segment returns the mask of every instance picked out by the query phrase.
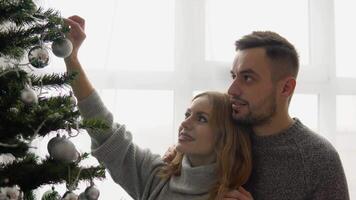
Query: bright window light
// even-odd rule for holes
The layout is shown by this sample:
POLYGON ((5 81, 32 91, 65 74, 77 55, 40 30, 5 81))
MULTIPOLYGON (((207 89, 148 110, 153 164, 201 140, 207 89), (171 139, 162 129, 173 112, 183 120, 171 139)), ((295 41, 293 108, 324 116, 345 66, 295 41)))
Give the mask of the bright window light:
POLYGON ((290 104, 290 114, 292 117, 296 117, 301 120, 301 122, 315 131, 318 131, 318 95, 316 94, 294 94, 292 98, 292 100, 290 104))
POLYGON ((64 18, 73 15, 79 15, 86 19, 86 28, 87 37, 81 48, 80 55, 82 63, 86 68, 131 70, 170 71, 174 70, 174 0, 154 0, 150 1, 140 0, 104 0, 99 3, 95 1, 77 0, 73 1, 67 0, 56 1, 52 0, 48 0, 46 7, 50 7, 60 11, 64 18))
POLYGON ((206 59, 213 61, 223 61, 232 62, 234 57, 235 49, 234 42, 243 36, 257 30, 269 30, 274 31, 289 39, 291 43, 295 45, 300 55, 302 65, 309 63, 309 24, 308 20, 309 14, 308 0, 291 1, 279 0, 272 0, 266 1, 252 0, 248 1, 240 0, 207 0, 206 15, 206 59))
POLYGON ((355 50, 354 48, 356 44, 356 37, 355 39, 356 31, 356 27, 350 24, 356 17, 355 8, 356 10, 356 2, 348 0, 338 0, 334 1, 335 9, 335 39, 336 45, 335 43, 336 49, 336 75, 339 77, 347 77, 356 78, 356 67, 355 69, 356 62, 354 58, 355 56, 355 50))

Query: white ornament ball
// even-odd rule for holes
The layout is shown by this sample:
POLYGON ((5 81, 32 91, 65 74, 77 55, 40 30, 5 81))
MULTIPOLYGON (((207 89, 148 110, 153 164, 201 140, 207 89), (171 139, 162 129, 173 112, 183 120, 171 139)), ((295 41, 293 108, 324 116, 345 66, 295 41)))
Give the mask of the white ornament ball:
POLYGON ((9 164, 13 163, 13 161, 17 160, 15 159, 17 158, 10 153, 6 153, 4 154, 0 154, 0 164, 9 164))
POLYGON ((0 195, 0 199, 2 200, 1 198, 5 199, 6 200, 18 200, 20 196, 20 190, 18 186, 13 186, 15 187, 9 187, 1 188, 0 190, 0 194, 3 194, 1 195, 0 195))
POLYGON ((28 54, 28 58, 31 65, 36 68, 43 68, 49 64, 49 54, 46 48, 40 46, 36 46, 31 49, 30 50, 28 54))
POLYGON ((38 102, 38 98, 36 93, 33 89, 28 86, 24 86, 26 87, 21 91, 21 99, 24 103, 29 104, 37 104, 38 102))
POLYGON ((63 135, 61 138, 58 134, 57 136, 51 139, 48 143, 47 148, 50 155, 54 160, 59 161, 66 163, 71 163, 77 161, 79 157, 79 153, 76 149, 74 144, 63 135))
POLYGON ((84 193, 85 193, 86 199, 89 200, 96 200, 98 199, 100 195, 100 191, 94 186, 96 185, 92 185, 88 187, 87 187, 84 193))
POLYGON ((13 108, 9 108, 9 111, 15 114, 18 114, 19 110, 15 107, 11 107, 13 108))
POLYGON ((64 58, 68 57, 71 53, 73 49, 73 46, 70 40, 66 38, 62 38, 55 40, 52 44, 52 52, 58 57, 64 58))
POLYGON ((71 95, 70 98, 71 105, 76 106, 77 106, 78 101, 77 98, 73 95, 71 95))
POLYGON ((88 200, 86 197, 84 192, 83 192, 81 193, 80 193, 79 197, 78 195, 78 200, 88 200))
POLYGON ((52 189, 45 192, 42 196, 41 200, 60 200, 61 198, 61 197, 58 192, 53 189, 55 188, 52 188, 52 189))
POLYGON ((5 195, 7 194, 0 193, 0 200, 9 200, 9 198, 5 195))
POLYGON ((70 191, 67 191, 63 196, 61 200, 78 200, 78 195, 77 195, 74 193, 70 191))

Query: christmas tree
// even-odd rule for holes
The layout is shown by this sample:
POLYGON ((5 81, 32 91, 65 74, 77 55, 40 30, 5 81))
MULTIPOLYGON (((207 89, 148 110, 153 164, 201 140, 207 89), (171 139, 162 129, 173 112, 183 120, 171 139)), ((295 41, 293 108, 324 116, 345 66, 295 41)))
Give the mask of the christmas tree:
POLYGON ((0 200, 9 199, 35 199, 34 190, 40 186, 49 185, 49 189, 53 184, 66 184, 67 192, 61 195, 53 188, 44 194, 42 199, 98 199, 99 191, 93 184, 93 178, 102 179, 106 175, 103 166, 88 166, 84 167, 80 165, 81 161, 90 155, 86 153, 80 154, 70 139, 80 133, 81 129, 101 129, 106 128, 105 124, 97 120, 81 120, 80 115, 76 107, 76 100, 70 91, 70 84, 75 78, 75 74, 68 73, 36 75, 36 69, 48 66, 51 51, 60 59, 70 55, 72 48, 71 42, 64 36, 70 29, 63 21, 59 13, 51 9, 38 8, 32 0, 0 0, 0 132, 0 200), (47 144, 49 156, 42 158, 30 150, 35 148, 30 142, 37 138, 49 135, 53 137, 47 144), (73 191, 77 189, 77 184, 81 181, 89 181, 91 185, 77 197, 73 191))

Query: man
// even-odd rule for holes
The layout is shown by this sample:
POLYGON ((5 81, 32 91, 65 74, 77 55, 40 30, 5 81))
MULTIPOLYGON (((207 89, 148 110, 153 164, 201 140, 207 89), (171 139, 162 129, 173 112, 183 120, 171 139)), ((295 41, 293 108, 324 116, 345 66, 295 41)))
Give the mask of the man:
MULTIPOLYGON (((253 157, 253 173, 245 187, 255 199, 278 200, 321 199, 344 200, 349 199, 347 184, 342 165, 338 154, 332 145, 326 140, 312 131, 296 118, 291 118, 288 112, 289 105, 295 88, 299 65, 298 55, 293 45, 276 33, 270 32, 254 32, 243 37, 236 42, 236 55, 231 72, 232 82, 228 90, 232 100, 233 116, 238 125, 247 125, 252 127, 254 133, 251 137, 253 157)), ((233 199, 239 199, 240 192, 235 190, 226 195, 233 199)))

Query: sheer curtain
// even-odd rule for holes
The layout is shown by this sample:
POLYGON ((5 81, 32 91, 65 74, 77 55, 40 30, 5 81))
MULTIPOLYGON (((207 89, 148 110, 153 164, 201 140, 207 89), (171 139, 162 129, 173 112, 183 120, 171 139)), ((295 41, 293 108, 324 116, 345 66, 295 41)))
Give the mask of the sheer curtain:
MULTIPOLYGON (((108 108, 113 112, 116 121, 126 124, 128 129, 132 131, 135 143, 161 154, 176 141, 177 127, 184 116, 184 112, 194 92, 206 90, 226 91, 230 81, 229 72, 234 55, 234 41, 244 35, 256 30, 270 30, 278 32, 294 43, 301 56, 301 69, 295 96, 291 104, 291 114, 331 141, 339 152, 347 176, 351 197, 356 199, 356 174, 352 169, 356 167, 355 147, 351 144, 356 138, 356 110, 354 109, 356 100, 356 77, 355 62, 352 54, 356 41, 353 37, 356 31, 348 22, 356 17, 353 11, 356 7, 350 0, 304 0, 292 1, 274 0, 264 1, 252 0, 248 1, 238 0, 114 0, 92 1, 46 0, 38 3, 45 7, 50 7, 60 10, 64 17, 76 14, 85 18, 87 38, 80 52, 81 61, 94 85, 101 95, 108 108)), ((102 193, 101 199, 109 199, 114 195, 123 199, 131 199, 122 189, 109 178, 104 182, 96 182, 102 193)), ((73 140, 82 151, 89 151, 90 142, 87 134, 83 133, 73 140)), ((45 70, 52 71, 65 71, 63 61, 53 57, 52 64, 45 70)), ((39 196, 49 188, 44 188, 38 191, 39 196)), ((58 190, 64 192, 64 186, 58 186, 58 190)), ((43 148, 39 150, 45 155, 47 151, 43 148)), ((93 159, 87 163, 97 162, 93 159)), ((87 185, 83 184, 81 191, 87 185)))

